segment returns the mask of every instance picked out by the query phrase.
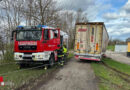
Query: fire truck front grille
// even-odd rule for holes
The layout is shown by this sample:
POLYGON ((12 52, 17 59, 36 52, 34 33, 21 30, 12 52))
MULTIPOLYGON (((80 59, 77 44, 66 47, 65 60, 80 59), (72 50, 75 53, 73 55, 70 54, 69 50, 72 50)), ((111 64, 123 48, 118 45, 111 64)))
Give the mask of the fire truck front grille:
POLYGON ((23 59, 32 60, 32 57, 23 57, 23 59))
POLYGON ((19 50, 36 50, 37 48, 37 46, 35 45, 25 45, 27 46, 23 45, 20 45, 19 48, 19 50))

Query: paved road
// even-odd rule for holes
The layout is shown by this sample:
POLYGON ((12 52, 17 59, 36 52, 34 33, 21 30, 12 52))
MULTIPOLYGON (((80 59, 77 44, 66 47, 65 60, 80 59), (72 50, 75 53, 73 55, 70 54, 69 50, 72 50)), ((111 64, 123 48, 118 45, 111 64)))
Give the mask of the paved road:
POLYGON ((73 58, 65 67, 64 65, 64 68, 59 71, 54 78, 47 83, 43 85, 40 89, 41 90, 98 90, 97 80, 94 73, 92 68, 91 67, 90 63, 83 62, 79 62, 77 61, 73 58))
POLYGON ((130 66, 130 58, 126 57, 125 55, 114 52, 110 51, 108 51, 107 50, 106 55, 114 60, 122 63, 129 64, 130 66))

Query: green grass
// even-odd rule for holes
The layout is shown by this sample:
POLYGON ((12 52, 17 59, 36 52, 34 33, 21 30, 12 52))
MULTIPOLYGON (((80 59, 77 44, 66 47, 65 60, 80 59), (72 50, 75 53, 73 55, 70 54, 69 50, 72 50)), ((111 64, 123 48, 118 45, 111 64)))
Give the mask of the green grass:
POLYGON ((69 59, 73 57, 75 55, 73 53, 69 53, 68 57, 67 58, 69 59))
MULTIPOLYGON (((0 90, 11 90, 11 87, 13 89, 18 87, 25 83, 26 83, 31 79, 37 78, 38 77, 48 71, 48 70, 46 72, 43 68, 31 69, 32 70, 28 69, 29 70, 22 69, 18 69, 18 65, 14 64, 11 64, 9 65, 4 66, 6 65, 3 66, 0 66, 0 74, 6 73, 3 75, 2 75, 4 79, 5 84, 6 83, 11 83, 15 85, 6 85, 2 87, 0 87, 0 90), (18 72, 13 72, 13 71, 17 71, 18 72), (7 73, 10 72, 12 73, 7 73)), ((52 69, 49 69, 49 71, 50 70, 52 69)))
POLYGON ((122 72, 130 75, 130 65, 124 64, 113 60, 108 58, 105 58, 104 61, 106 64, 122 72))
MULTIPOLYGON (((92 63, 92 66, 96 75, 100 80, 99 87, 100 90, 117 90, 115 89, 120 90, 130 90, 130 83, 129 83, 120 77, 119 77, 118 73, 110 69, 109 69, 101 64, 99 63, 92 63)), ((126 74, 130 73, 130 66, 128 65, 124 65, 126 64, 119 63, 110 59, 106 58, 105 60, 104 58, 104 62, 108 65, 116 69, 122 71, 120 72, 128 73, 126 74)))
POLYGON ((0 60, 0 64, 11 63, 15 62, 14 59, 14 55, 12 50, 7 50, 4 55, 2 60, 0 60))
MULTIPOLYGON (((1 64, 9 63, 13 63, 14 64, 0 65, 0 76, 3 76, 5 84, 6 83, 11 83, 10 85, 0 86, 0 90, 9 90, 17 88, 24 84, 29 82, 31 80, 37 78, 42 75, 43 75, 47 72, 49 71, 50 72, 55 69, 56 69, 55 67, 47 70, 42 69, 44 68, 31 69, 25 70, 27 68, 23 69, 19 69, 18 67, 20 67, 16 64, 12 62, 14 62, 14 60, 2 60, 0 63, 1 64), (12 72, 14 71, 19 71, 17 72, 12 72), (12 73, 7 73, 10 72, 12 73), (14 85, 11 85, 12 84, 14 85)), ((67 58, 69 59, 73 57, 73 53, 70 53, 67 58)))
POLYGON ((108 50, 114 51, 115 49, 115 45, 110 45, 107 47, 107 51, 108 50))

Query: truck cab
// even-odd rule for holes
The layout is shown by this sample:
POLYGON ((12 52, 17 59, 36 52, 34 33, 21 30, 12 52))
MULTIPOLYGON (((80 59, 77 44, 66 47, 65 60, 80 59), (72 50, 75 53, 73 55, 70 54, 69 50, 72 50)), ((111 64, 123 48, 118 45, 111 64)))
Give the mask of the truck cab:
POLYGON ((48 61, 51 63, 53 63, 57 61, 58 60, 57 57, 57 50, 59 50, 61 46, 61 42, 62 44, 60 37, 60 29, 57 29, 43 25, 40 25, 36 26, 18 26, 13 32, 12 36, 14 40, 14 59, 21 64, 25 63, 36 62, 44 63, 44 62, 48 61), (50 61, 51 60, 51 62, 50 61))

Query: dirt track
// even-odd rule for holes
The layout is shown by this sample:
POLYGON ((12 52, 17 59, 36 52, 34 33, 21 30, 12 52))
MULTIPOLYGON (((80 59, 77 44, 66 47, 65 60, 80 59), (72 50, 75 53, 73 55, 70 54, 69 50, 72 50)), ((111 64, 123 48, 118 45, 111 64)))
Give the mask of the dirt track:
POLYGON ((130 58, 127 57, 119 53, 114 52, 110 51, 108 51, 107 50, 106 55, 116 61, 130 65, 130 58))
POLYGON ((63 67, 65 68, 60 69, 60 70, 54 77, 45 84, 45 83, 41 86, 39 90, 98 90, 97 85, 97 80, 94 74, 93 69, 92 69, 90 64, 85 62, 80 62, 76 61, 74 58, 65 66, 63 67))

